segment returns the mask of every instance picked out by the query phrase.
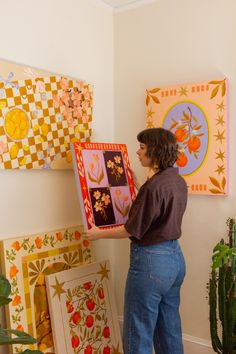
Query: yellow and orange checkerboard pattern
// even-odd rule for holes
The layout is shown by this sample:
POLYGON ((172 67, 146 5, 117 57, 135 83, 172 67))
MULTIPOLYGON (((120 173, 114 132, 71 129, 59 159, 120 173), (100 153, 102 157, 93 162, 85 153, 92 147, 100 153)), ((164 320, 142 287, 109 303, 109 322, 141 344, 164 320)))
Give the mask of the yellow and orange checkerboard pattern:
POLYGON ((92 90, 91 85, 71 79, 68 79, 68 86, 67 91, 77 90, 78 82, 80 86, 81 102, 82 108, 79 116, 73 117, 73 124, 69 123, 65 116, 65 106, 56 106, 54 101, 55 95, 63 95, 63 89, 61 83, 63 76, 54 75, 45 77, 14 81, 12 85, 0 80, 0 142, 4 148, 0 149, 0 169, 21 169, 44 168, 72 168, 70 149, 70 142, 78 140, 81 141, 90 141, 91 132, 92 110, 92 90), (6 128, 6 118, 13 109, 24 112, 26 118, 28 116, 29 127, 27 135, 23 138, 13 134, 9 136, 9 129, 6 128), (53 167, 58 160, 63 160, 62 167, 53 167), (36 87, 39 80, 43 85, 43 89, 39 90, 36 87), (83 92, 86 92, 86 99, 83 92), (84 101, 86 104, 82 105, 84 101))

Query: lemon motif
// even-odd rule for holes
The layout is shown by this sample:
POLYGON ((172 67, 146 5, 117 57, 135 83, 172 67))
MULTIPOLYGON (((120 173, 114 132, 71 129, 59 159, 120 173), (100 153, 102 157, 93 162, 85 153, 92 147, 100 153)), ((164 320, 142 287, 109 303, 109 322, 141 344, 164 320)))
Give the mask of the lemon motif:
POLYGON ((19 150, 19 148, 17 144, 16 143, 12 145, 10 149, 10 153, 11 159, 15 159, 17 157, 19 150))
POLYGON ((6 133, 11 139, 16 141, 24 139, 27 136, 29 128, 29 122, 27 114, 23 110, 17 108, 10 110, 5 116, 5 129, 6 133))

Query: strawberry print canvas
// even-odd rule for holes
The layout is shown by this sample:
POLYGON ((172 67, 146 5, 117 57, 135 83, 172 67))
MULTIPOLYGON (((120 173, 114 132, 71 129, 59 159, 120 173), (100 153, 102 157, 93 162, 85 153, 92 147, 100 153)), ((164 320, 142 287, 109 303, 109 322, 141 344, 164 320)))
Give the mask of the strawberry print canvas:
POLYGON ((105 227, 109 227, 124 224, 127 219, 130 208, 135 196, 134 186, 132 178, 126 145, 124 144, 98 143, 84 143, 76 142, 72 144, 71 150, 73 157, 74 168, 78 192, 85 228, 89 228, 89 220, 93 222, 96 226, 105 227))
MULTIPOLYGON (((2 273, 9 279, 11 286, 11 296, 12 300, 7 307, 7 320, 9 328, 25 331, 37 339, 38 343, 32 347, 40 350, 46 354, 53 354, 54 350, 51 325, 48 306, 45 279, 45 275, 59 272, 68 269, 90 263, 93 259, 91 245, 89 241, 84 239, 81 234, 82 230, 82 224, 75 227, 49 232, 3 240, 1 243, 1 253, 2 273)), ((20 353, 27 347, 17 344, 12 347, 12 353, 20 353)))
POLYGON ((156 87, 146 90, 146 122, 148 128, 155 127, 163 127, 170 130, 175 134, 179 147, 179 155, 176 164, 179 168, 180 173, 185 179, 187 183, 189 192, 193 194, 215 195, 224 196, 228 194, 228 87, 227 78, 190 84, 176 85, 166 87, 156 87))
POLYGON ((123 353, 122 348, 117 315, 114 300, 114 296, 111 285, 109 260, 98 262, 47 276, 46 281, 50 312, 52 321, 53 336, 55 343, 56 354, 119 354, 123 353))

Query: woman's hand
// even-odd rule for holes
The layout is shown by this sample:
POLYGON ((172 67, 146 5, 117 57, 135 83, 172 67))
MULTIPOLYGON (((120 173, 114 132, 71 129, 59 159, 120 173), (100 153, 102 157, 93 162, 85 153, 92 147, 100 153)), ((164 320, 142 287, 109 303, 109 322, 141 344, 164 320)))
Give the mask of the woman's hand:
POLYGON ((91 224, 91 228, 88 230, 83 232, 83 236, 88 240, 90 241, 94 241, 98 240, 102 238, 101 235, 101 234, 103 231, 93 224, 91 224))

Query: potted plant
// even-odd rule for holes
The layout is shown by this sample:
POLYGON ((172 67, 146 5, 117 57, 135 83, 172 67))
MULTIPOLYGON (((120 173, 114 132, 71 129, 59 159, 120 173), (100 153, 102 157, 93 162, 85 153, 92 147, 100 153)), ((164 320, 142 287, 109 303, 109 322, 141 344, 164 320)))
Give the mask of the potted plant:
POLYGON ((213 252, 210 278, 208 287, 210 314, 210 327, 212 346, 214 351, 221 354, 236 354, 236 224, 235 219, 230 218, 227 220, 228 234, 228 240, 226 241, 223 239, 214 247, 213 252))
MULTIPOLYGON (((19 344, 32 344, 37 342, 37 340, 28 334, 24 332, 16 330, 8 329, 4 329, 0 324, 0 346, 4 345, 19 344)), ((9 282, 7 279, 0 275, 0 307, 3 306, 7 305, 8 303, 12 301, 9 297, 11 291, 11 287, 9 282)), ((43 354, 41 351, 37 350, 31 350, 27 349, 22 352, 22 354, 43 354)))

